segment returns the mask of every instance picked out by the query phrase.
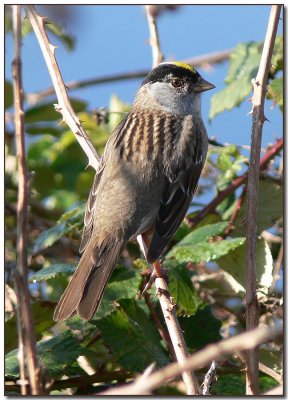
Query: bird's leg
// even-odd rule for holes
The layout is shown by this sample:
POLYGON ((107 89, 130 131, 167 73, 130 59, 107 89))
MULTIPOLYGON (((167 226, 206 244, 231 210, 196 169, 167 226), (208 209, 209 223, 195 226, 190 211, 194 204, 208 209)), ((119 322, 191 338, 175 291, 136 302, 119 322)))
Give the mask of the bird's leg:
MULTIPOLYGON (((167 282, 167 273, 164 272, 162 268, 163 263, 164 259, 163 258, 158 260, 157 260, 151 265, 150 263, 149 265, 151 269, 151 274, 148 282, 145 286, 143 292, 142 290, 142 295, 149 289, 150 289, 156 278, 160 277, 165 279, 167 282)), ((151 241, 149 236, 150 232, 149 231, 142 234, 142 239, 144 246, 145 253, 146 255, 146 251, 149 247, 151 241)))

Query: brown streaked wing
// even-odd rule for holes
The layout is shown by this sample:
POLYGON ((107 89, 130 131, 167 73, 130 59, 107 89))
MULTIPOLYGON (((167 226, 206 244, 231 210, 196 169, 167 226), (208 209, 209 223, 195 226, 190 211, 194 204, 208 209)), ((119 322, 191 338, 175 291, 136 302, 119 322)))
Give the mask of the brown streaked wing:
POLYGON ((154 229, 153 234, 146 258, 149 263, 156 261, 161 255, 171 238, 179 227, 187 212, 196 189, 202 170, 204 164, 192 164, 190 168, 186 171, 182 171, 180 179, 174 183, 172 183, 167 180, 166 189, 163 195, 163 199, 159 209, 158 215, 154 224, 154 229), (175 190, 175 183, 177 186, 175 190))

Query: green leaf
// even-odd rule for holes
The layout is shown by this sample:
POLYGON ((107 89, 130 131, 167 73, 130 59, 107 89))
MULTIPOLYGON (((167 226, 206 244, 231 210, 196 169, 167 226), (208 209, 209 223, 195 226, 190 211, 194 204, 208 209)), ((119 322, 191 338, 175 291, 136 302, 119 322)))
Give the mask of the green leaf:
MULTIPOLYGON (((64 375, 69 371, 80 355, 90 354, 90 351, 81 346, 77 340, 75 339, 70 331, 65 331, 57 336, 47 340, 43 341, 37 343, 37 352, 41 364, 48 375, 53 378, 59 378, 64 375)), ((17 377, 19 374, 18 360, 17 359, 18 351, 16 348, 5 356, 6 375, 13 377, 17 377)))
POLYGON ((33 124, 26 126, 25 127, 25 132, 31 135, 45 135, 45 134, 59 137, 63 131, 64 129, 59 126, 58 125, 56 129, 54 126, 50 125, 37 124, 33 123, 33 124))
POLYGON ((211 395, 216 396, 245 396, 245 378, 244 373, 241 373, 241 375, 231 374, 223 375, 218 376, 217 381, 213 383, 212 387, 211 388, 211 395))
POLYGON ((54 21, 50 20, 47 19, 45 22, 45 26, 49 32, 50 31, 53 34, 66 46, 67 50, 73 51, 72 50, 74 49, 75 45, 75 38, 71 35, 66 33, 64 28, 58 24, 54 21))
MULTIPOLYGON (((259 184, 258 207, 257 210, 257 234, 260 235, 262 231, 273 226, 283 215, 283 187, 271 179, 267 178, 263 179, 260 179, 259 184)), ((231 236, 246 236, 246 227, 245 223, 246 207, 246 201, 244 201, 242 206, 238 213, 236 218, 233 225, 237 228, 231 233, 231 236)))
POLYGON ((169 287, 172 298, 173 296, 173 301, 177 306, 177 315, 189 316, 195 314, 199 307, 203 307, 203 302, 200 298, 191 281, 191 276, 184 265, 179 265, 178 263, 174 267, 169 269, 169 287))
POLYGON ((109 125, 110 131, 113 131, 114 129, 121 121, 130 110, 130 105, 121 101, 118 96, 117 97, 114 93, 111 97, 110 101, 109 110, 111 114, 110 113, 109 120, 109 125))
POLYGON ((273 99, 279 106, 282 112, 283 110, 283 76, 273 80, 270 85, 269 88, 269 92, 271 95, 273 99))
POLYGON ((251 91, 251 80, 256 74, 259 64, 261 55, 259 49, 259 43, 253 42, 247 43, 240 43, 234 50, 230 57, 230 61, 228 74, 225 80, 227 86, 222 90, 213 95, 211 99, 211 104, 209 116, 210 122, 218 114, 226 110, 230 110, 241 104, 244 99, 248 96, 251 91))
POLYGON ((203 242, 197 244, 193 244, 185 246, 175 246, 169 254, 170 258, 172 256, 176 258, 177 261, 182 262, 191 262, 198 263, 202 261, 208 262, 212 260, 215 260, 224 255, 243 244, 246 238, 237 238, 217 241, 213 243, 203 242))
MULTIPOLYGON (((56 121, 61 119, 61 114, 55 111, 53 104, 57 104, 57 99, 53 99, 48 102, 43 103, 40 105, 34 106, 25 111, 25 123, 32 123, 46 121, 56 121)), ((87 103, 81 100, 75 99, 70 99, 73 108, 76 113, 83 111, 87 108, 87 103)))
POLYGON ((160 343, 160 337, 154 325, 144 311, 138 305, 135 300, 129 299, 119 300, 120 308, 116 310, 105 318, 97 321, 97 325, 101 330, 104 343, 112 349, 112 353, 118 363, 125 368, 132 371, 143 371, 149 365, 154 362, 160 367, 165 366, 169 361, 160 343))
POLYGON ((220 222, 210 225, 206 225, 194 230, 181 241, 173 247, 166 257, 169 258, 173 257, 179 262, 191 262, 198 263, 201 261, 209 261, 214 260, 220 257, 244 243, 244 238, 221 240, 212 242, 208 241, 212 237, 220 235, 228 225, 228 222, 220 222))
POLYGON ((84 211, 84 206, 82 205, 71 210, 61 216, 56 225, 42 232, 35 241, 33 249, 34 253, 49 247, 53 244, 63 236, 75 229, 79 228, 82 224, 84 211))
MULTIPOLYGON (((34 327, 36 335, 36 339, 38 340, 42 338, 42 333, 54 325, 53 316, 54 308, 55 304, 51 302, 45 301, 34 301, 32 304, 32 310, 34 327)), ((4 324, 5 331, 4 335, 5 339, 5 353, 6 353, 17 347, 18 340, 17 329, 17 325, 16 316, 14 316, 4 324)))
POLYGON ((66 233, 66 223, 57 223, 55 226, 41 233, 35 241, 34 244, 33 252, 35 253, 46 248, 51 246, 53 244, 66 233))
POLYGON ((214 316, 211 309, 211 306, 207 305, 205 307, 199 308, 195 314, 189 318, 185 317, 179 317, 179 322, 181 327, 183 331, 185 340, 190 351, 194 351, 199 349, 205 346, 210 343, 218 341, 221 339, 220 331, 221 325, 221 321, 214 316))
POLYGON ((118 301, 122 299, 135 299, 136 295, 138 294, 139 288, 142 278, 139 272, 134 270, 129 270, 124 267, 118 264, 114 271, 105 291, 104 296, 98 311, 97 312, 90 322, 93 323, 98 324, 98 320, 103 318, 112 312, 118 305, 118 301))
MULTIPOLYGON (((189 234, 181 241, 174 247, 182 246, 186 246, 192 244, 197 244, 206 241, 210 238, 214 236, 217 236, 224 232, 224 230, 228 227, 229 223, 227 222, 220 222, 218 223, 206 225, 197 229, 194 230, 189 234)), ((169 257, 170 253, 170 251, 167 256, 169 257)))
POLYGON ((48 280, 60 275, 70 275, 74 273, 76 268, 76 266, 72 264, 54 264, 43 268, 40 270, 29 275, 29 281, 34 283, 37 282, 44 280, 48 280))
MULTIPOLYGON (((256 250, 256 275, 259 286, 267 292, 273 280, 273 260, 270 249, 266 241, 262 238, 257 241, 256 250)), ((232 275, 232 276, 243 288, 245 291, 245 260, 246 244, 242 244, 242 245, 217 260, 216 262, 223 270, 232 275)))
POLYGON ((5 80, 4 97, 5 109, 6 109, 10 108, 13 104, 13 89, 12 85, 10 81, 5 80))

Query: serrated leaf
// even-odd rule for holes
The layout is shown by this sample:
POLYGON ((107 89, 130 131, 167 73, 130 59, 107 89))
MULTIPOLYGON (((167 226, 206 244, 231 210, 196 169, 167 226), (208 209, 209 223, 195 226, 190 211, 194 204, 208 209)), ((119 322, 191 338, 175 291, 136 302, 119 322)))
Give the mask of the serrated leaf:
POLYGON ((223 240, 212 243, 203 242, 198 244, 188 246, 184 246, 175 250, 174 257, 180 262, 191 262, 198 263, 202 261, 206 261, 207 262, 218 259, 220 257, 228 253, 234 249, 242 245, 245 239, 243 238, 237 238, 235 239, 227 240, 223 240))
POLYGON ((84 204, 69 211, 61 216, 56 225, 42 232, 35 241, 33 251, 35 253, 48 247, 49 247, 62 237, 73 230, 82 226, 83 217, 84 211, 84 204))
MULTIPOLYGON (((194 230, 189 234, 181 241, 175 247, 183 246, 187 246, 187 245, 200 243, 208 240, 209 238, 220 235, 228 227, 229 223, 227 222, 218 222, 218 223, 206 225, 194 230)), ((169 257, 170 255, 170 251, 167 256, 169 257)))
POLYGON ((161 339, 154 325, 144 311, 137 304, 135 300, 129 299, 124 299, 119 302, 121 307, 106 317, 98 321, 97 324, 101 331, 104 342, 112 349, 112 353, 118 363, 125 368, 132 371, 143 371, 149 365, 154 362, 160 367, 166 365, 169 361, 160 343, 161 339))
POLYGON ((239 106, 244 99, 248 96, 252 89, 251 80, 256 74, 259 64, 261 55, 259 49, 259 43, 253 42, 247 43, 240 43, 234 50, 230 57, 230 61, 228 73, 226 79, 227 86, 222 90, 214 94, 211 99, 211 104, 209 116, 210 122, 218 114, 226 110, 230 110, 237 106, 239 106))
POLYGON ((66 223, 57 223, 56 225, 49 229, 41 233, 35 241, 34 243, 33 252, 35 253, 46 248, 51 246, 53 244, 66 233, 66 223))
MULTIPOLYGON (((41 364, 48 375, 53 378, 59 378, 65 374, 67 369, 69 370, 73 364, 80 355, 90 354, 90 351, 81 346, 78 341, 74 338, 71 332, 65 331, 57 336, 47 340, 43 341, 37 343, 37 352, 41 364)), ((18 350, 16 349, 5 355, 5 365, 6 369, 5 374, 12 377, 16 377, 19 375, 18 358, 17 360, 18 350)))
POLYGON ((135 299, 136 295, 137 295, 142 278, 139 272, 134 270, 128 270, 122 266, 117 265, 116 269, 114 270, 111 278, 105 290, 104 296, 98 311, 97 312, 90 322, 97 324, 99 319, 103 318, 112 312, 118 304, 118 301, 122 299, 135 299))
MULTIPOLYGON (((283 215, 283 187, 269 178, 264 179, 260 179, 259 184, 258 206, 257 211, 257 234, 260 235, 262 231, 273 226, 283 215)), ((231 234, 231 236, 246 236, 246 227, 245 223, 246 207, 246 201, 244 201, 242 206, 237 214, 234 224, 236 228, 231 234)))
POLYGON ((201 348, 210 343, 218 341, 221 339, 220 331, 221 325, 221 321, 214 316, 211 310, 211 306, 207 305, 205 307, 199 308, 195 314, 189 318, 185 317, 179 317, 179 322, 181 327, 183 331, 185 340, 190 351, 194 351, 201 348))
MULTIPOLYGON (((272 283, 273 279, 273 260, 270 249, 266 241, 262 238, 257 241, 256 250, 256 275, 258 284, 261 286, 262 290, 267 292, 272 283)), ((223 270, 232 275, 235 280, 243 287, 243 290, 245 290, 245 260, 246 244, 242 244, 242 245, 217 260, 216 262, 223 270)))
POLYGON ((279 106, 282 112, 283 110, 283 76, 273 80, 270 85, 269 88, 269 92, 271 95, 273 99, 279 106))
POLYGON ((174 267, 169 269, 169 287, 172 298, 173 296, 173 301, 177 306, 177 315, 189 316, 194 315, 198 308, 203 306, 203 302, 200 298, 192 283, 190 274, 187 270, 184 265, 180 265, 178 264, 174 267))
POLYGON ((40 270, 29 275, 29 281, 35 283, 35 282, 39 282, 43 280, 48 280, 60 275, 70 275, 74 273, 76 268, 76 266, 72 264, 54 264, 43 268, 40 270))

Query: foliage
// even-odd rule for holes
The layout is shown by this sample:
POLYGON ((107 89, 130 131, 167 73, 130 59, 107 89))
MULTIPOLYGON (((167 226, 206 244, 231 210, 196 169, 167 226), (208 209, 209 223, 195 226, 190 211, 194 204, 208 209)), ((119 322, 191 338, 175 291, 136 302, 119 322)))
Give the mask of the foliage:
MULTIPOLYGON (((101 381, 98 388, 89 384, 90 393, 123 381, 123 372, 134 376, 154 362, 157 369, 170 363, 169 348, 158 331, 159 325, 166 328, 153 286, 145 297, 138 296, 145 284, 145 272, 148 266, 133 243, 128 245, 110 280, 97 315, 88 323, 75 316, 64 323, 55 324, 52 317, 56 303, 67 284, 67 279, 74 273, 79 257, 78 249, 85 205, 94 175, 93 171, 85 169, 87 161, 70 130, 60 122, 60 115, 51 106, 58 101, 44 99, 33 105, 29 104, 25 92, 25 133, 27 140, 27 166, 31 173, 28 233, 30 269, 29 279, 38 352, 45 376, 59 381, 64 377, 86 376, 78 357, 84 356, 88 364, 98 373, 115 373, 111 381, 101 381)), ((238 311, 244 305, 245 281, 244 273, 245 257, 245 191, 234 192, 196 226, 192 227, 185 221, 173 238, 164 265, 169 274, 169 286, 189 350, 194 351, 222 339, 223 329, 230 334, 239 332, 244 328, 238 311), (231 220, 240 198, 243 202, 240 208, 231 220)), ((278 157, 262 171, 258 211, 257 273, 262 320, 277 321, 277 317, 272 318, 269 297, 273 276, 273 266, 279 254, 283 220, 283 189, 278 166, 278 157), (260 236, 265 229, 279 241, 271 243, 260 236)), ((258 68, 261 49, 261 43, 250 42, 237 45, 230 59, 225 89, 212 96, 210 120, 225 110, 234 110, 251 92, 251 80, 258 68)), ((202 178, 199 193, 215 190, 215 195, 229 186, 247 167, 247 157, 242 149, 234 145, 210 145, 206 172, 202 178)), ((15 149, 11 142, 15 127, 7 125, 5 133, 7 138, 5 147, 6 163, 5 181, 6 191, 5 203, 6 219, 6 266, 15 264, 16 203, 18 184, 15 149)), ((71 98, 72 104, 97 150, 101 154, 111 132, 130 107, 114 95, 107 111, 108 118, 99 126, 87 103, 78 98, 71 98)), ((15 314, 8 311, 5 325, 6 379, 15 383, 20 379, 17 355, 17 323, 15 314)), ((244 378, 241 361, 231 357, 230 361, 239 371, 226 375, 219 366, 218 381, 212 386, 212 395, 244 395, 244 378)), ((269 81, 269 97, 283 109, 283 38, 277 37, 269 81)), ((274 370, 280 369, 281 352, 276 344, 272 350, 262 349, 263 360, 274 370)), ((74 39, 56 24, 49 22, 46 27, 69 48, 73 49, 74 39)), ((5 80, 5 109, 12 112, 13 99, 11 82, 5 80)), ((182 392, 172 381, 171 386, 164 386, 157 391, 163 395, 182 392)), ((265 375, 261 377, 261 389, 266 390, 275 386, 275 381, 265 375)), ((197 195, 192 203, 201 211, 202 197, 197 195)), ((23 20, 23 33, 28 34, 32 31, 27 20, 23 20)), ((8 11, 5 21, 7 33, 11 27, 8 11)), ((7 285, 13 286, 11 276, 7 273, 7 285)), ((67 389, 61 389, 57 394, 67 394, 67 389)), ((281 296, 279 285, 276 303, 281 296)))

